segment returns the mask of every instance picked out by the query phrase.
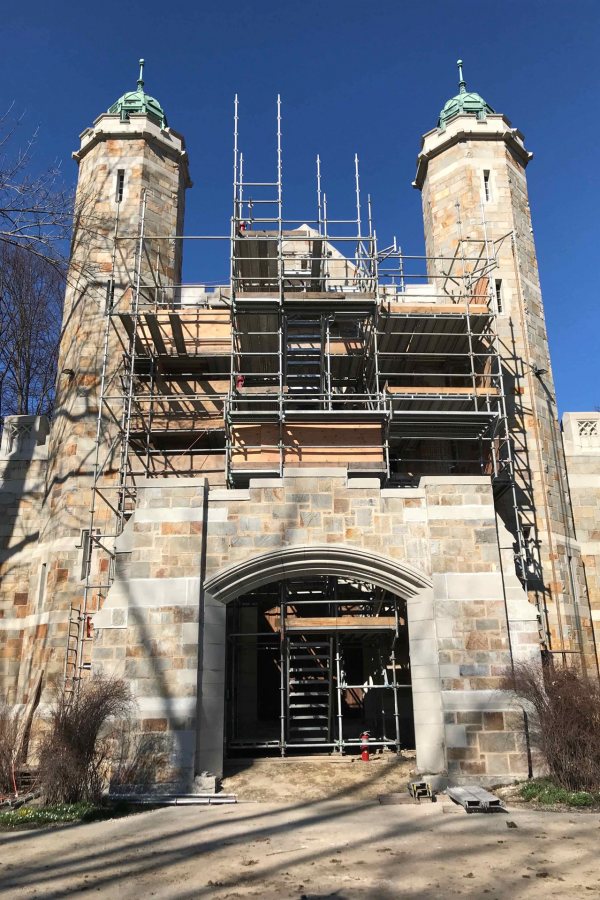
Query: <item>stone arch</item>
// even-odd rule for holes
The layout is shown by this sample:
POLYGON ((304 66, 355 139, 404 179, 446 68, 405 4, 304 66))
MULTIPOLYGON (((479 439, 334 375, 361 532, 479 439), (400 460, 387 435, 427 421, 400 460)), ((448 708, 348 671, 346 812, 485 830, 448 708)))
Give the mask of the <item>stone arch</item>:
POLYGON ((350 546, 332 544, 283 548, 230 565, 205 581, 204 589, 214 600, 225 603, 262 585, 272 582, 302 576, 303 574, 348 576, 376 584, 408 600, 418 595, 420 591, 432 588, 431 579, 415 568, 404 562, 386 557, 374 552, 350 546))
POLYGON ((408 563, 372 551, 350 546, 332 544, 287 547, 241 560, 213 574, 204 581, 202 601, 202 647, 200 658, 196 771, 222 772, 225 680, 224 650, 226 637, 226 603, 264 584, 307 575, 336 575, 371 582, 406 599, 415 715, 414 720, 418 771, 431 773, 446 771, 443 718, 437 642, 434 616, 432 582, 429 577, 408 563))

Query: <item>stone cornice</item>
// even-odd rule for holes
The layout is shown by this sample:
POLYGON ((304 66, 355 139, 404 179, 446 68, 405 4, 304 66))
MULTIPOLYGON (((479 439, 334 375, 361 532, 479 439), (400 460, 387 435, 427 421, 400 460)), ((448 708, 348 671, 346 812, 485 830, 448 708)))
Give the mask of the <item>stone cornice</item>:
POLYGON ((459 143, 469 141, 503 141, 525 167, 534 155, 524 147, 522 132, 512 127, 508 119, 501 115, 488 116, 485 120, 478 120, 472 116, 462 115, 450 123, 445 130, 434 129, 423 136, 421 151, 417 158, 417 171, 412 186, 421 190, 426 177, 429 161, 459 143))
POLYGON ((146 115, 134 115, 126 122, 122 122, 119 116, 104 114, 95 119, 93 127, 85 129, 80 135, 81 141, 80 149, 72 153, 72 157, 79 163, 95 146, 104 141, 111 140, 125 140, 141 139, 150 144, 155 144, 160 150, 173 158, 183 171, 186 188, 194 186, 189 174, 189 160, 183 136, 168 127, 163 129, 158 126, 146 115))

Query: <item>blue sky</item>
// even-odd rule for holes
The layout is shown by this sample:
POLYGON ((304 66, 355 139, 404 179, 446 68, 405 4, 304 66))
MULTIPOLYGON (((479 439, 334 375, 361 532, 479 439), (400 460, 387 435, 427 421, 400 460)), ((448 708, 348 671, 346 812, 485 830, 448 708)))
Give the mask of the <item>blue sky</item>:
MULTIPOLYGON (((353 154, 360 156, 362 190, 371 195, 380 244, 396 234, 406 252, 424 252, 419 194, 411 186, 421 134, 435 126, 440 107, 456 90, 456 58, 464 58, 466 82, 522 130, 535 158, 528 169, 530 198, 560 410, 589 410, 600 404, 598 365, 600 321, 597 267, 600 247, 598 153, 600 142, 600 2, 596 0, 462 0, 346 2, 318 0, 243 3, 105 1, 101 4, 32 1, 3 8, 3 52, 0 58, 3 104, 26 114, 20 132, 23 140, 39 125, 36 164, 61 160, 66 180, 73 184, 77 170, 69 155, 78 145, 78 134, 125 91, 135 87, 138 57, 146 57, 146 90, 162 102, 171 126, 186 135, 194 187, 188 194, 186 233, 227 233, 231 209, 232 107, 234 92, 240 95, 241 140, 250 173, 258 180, 274 174, 264 166, 275 157, 274 109, 276 92, 282 93, 284 122, 284 190, 289 218, 314 211, 314 157, 320 152, 331 215, 342 218, 353 213, 353 154)), ((188 254, 186 277, 201 280, 200 263, 188 254)), ((219 278, 222 262, 216 258, 207 277, 219 278)))

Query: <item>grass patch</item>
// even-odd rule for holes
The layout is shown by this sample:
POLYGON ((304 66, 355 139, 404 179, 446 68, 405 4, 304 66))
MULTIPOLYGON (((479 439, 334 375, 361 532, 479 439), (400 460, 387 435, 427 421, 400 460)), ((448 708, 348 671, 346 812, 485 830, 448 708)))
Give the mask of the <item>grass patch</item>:
POLYGON ((82 802, 70 804, 53 804, 45 806, 29 806, 25 805, 15 810, 0 811, 0 830, 17 830, 57 825, 69 823, 80 823, 111 819, 144 811, 149 807, 130 804, 125 801, 118 801, 114 803, 95 804, 88 802, 82 802))
POLYGON ((520 794, 525 801, 535 801, 542 805, 561 805, 576 808, 600 807, 600 793, 595 793, 584 791, 569 791, 555 784, 550 779, 536 779, 521 785, 520 794))

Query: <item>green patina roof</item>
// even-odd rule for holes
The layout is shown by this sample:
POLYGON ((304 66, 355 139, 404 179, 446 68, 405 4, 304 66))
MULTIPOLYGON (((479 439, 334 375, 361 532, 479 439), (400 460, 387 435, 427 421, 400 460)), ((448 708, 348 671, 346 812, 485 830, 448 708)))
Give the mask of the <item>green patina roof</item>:
POLYGON ((467 114, 476 116, 479 119, 484 119, 488 113, 494 114, 494 109, 477 93, 467 91, 466 84, 463 78, 462 65, 462 60, 458 60, 457 63, 459 71, 459 93, 447 101, 440 113, 438 124, 439 129, 444 129, 447 123, 459 115, 467 114))
POLYGON ((128 120, 131 114, 144 114, 156 120, 161 127, 166 127, 167 123, 166 116, 159 102, 144 91, 144 82, 143 77, 144 59, 139 60, 140 68, 139 77, 137 83, 137 90, 126 93, 119 98, 108 110, 108 114, 116 114, 120 115, 122 121, 128 120))

